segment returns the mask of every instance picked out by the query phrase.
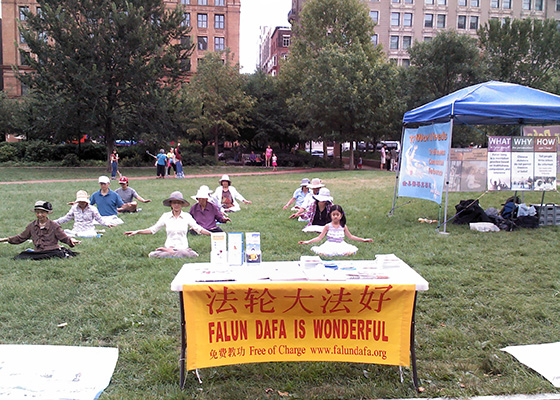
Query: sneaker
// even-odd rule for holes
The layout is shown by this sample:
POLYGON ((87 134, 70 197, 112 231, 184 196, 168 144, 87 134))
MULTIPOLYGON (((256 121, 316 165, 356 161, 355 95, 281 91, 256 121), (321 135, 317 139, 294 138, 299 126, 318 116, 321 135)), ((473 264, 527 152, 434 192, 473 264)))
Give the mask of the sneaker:
POLYGON ((136 212, 141 212, 142 210, 142 208, 138 208, 137 207, 136 212))

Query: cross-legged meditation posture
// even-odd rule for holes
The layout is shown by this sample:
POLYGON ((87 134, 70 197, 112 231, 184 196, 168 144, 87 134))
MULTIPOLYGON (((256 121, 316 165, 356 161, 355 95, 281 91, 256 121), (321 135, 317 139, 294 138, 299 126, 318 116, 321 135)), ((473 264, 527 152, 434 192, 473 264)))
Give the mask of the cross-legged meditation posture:
POLYGON ((283 208, 284 210, 288 208, 295 202, 295 204, 292 208, 293 211, 299 211, 307 194, 310 192, 308 186, 310 183, 309 179, 303 178, 301 182, 300 187, 295 190, 292 197, 286 204, 283 208))
POLYGON ((37 201, 34 206, 34 211, 36 216, 36 220, 27 225, 23 232, 14 236, 4 238, 0 238, 0 242, 7 242, 11 244, 20 244, 25 242, 29 239, 33 240, 34 250, 27 250, 14 257, 16 259, 31 259, 38 260, 56 257, 63 258, 74 256, 76 253, 59 245, 59 241, 73 247, 81 242, 66 235, 60 226, 56 223, 48 218, 48 214, 52 213, 53 209, 51 203, 42 201, 37 201))
POLYGON ((109 178, 106 176, 100 176, 98 180, 100 186, 100 190, 93 193, 90 198, 90 205, 97 205, 97 207, 105 225, 118 225, 125 222, 118 217, 118 208, 123 206, 124 203, 119 195, 114 191, 109 188, 110 182, 109 178))
POLYGON ((66 215, 54 220, 55 223, 61 225, 73 219, 74 223, 72 230, 66 229, 64 231, 69 237, 84 237, 89 238, 98 236, 97 235, 94 222, 101 225, 105 225, 112 228, 115 225, 106 225, 97 209, 90 205, 88 194, 85 190, 81 190, 76 193, 76 200, 69 204, 73 205, 66 215))
POLYGON ((122 176, 119 180, 120 187, 115 192, 120 196, 124 203, 122 207, 117 208, 118 212, 137 212, 137 202, 135 199, 143 203, 148 203, 152 200, 142 198, 134 189, 128 186, 129 181, 126 176, 122 176))
POLYGON ((308 222, 307 226, 301 230, 305 232, 322 232, 324 226, 331 222, 330 210, 333 203, 333 199, 328 188, 322 187, 317 195, 313 195, 314 202, 310 206, 306 212, 305 217, 308 222))
POLYGON ((346 217, 341 206, 337 205, 333 205, 330 209, 330 214, 331 222, 325 225, 320 235, 312 239, 305 241, 299 241, 298 244, 308 244, 317 242, 321 240, 326 236, 328 241, 319 246, 314 246, 310 249, 317 254, 325 256, 337 256, 350 255, 354 254, 358 251, 357 247, 347 243, 343 240, 345 236, 353 240, 364 242, 371 242, 374 240, 370 238, 363 238, 355 236, 350 233, 346 224, 346 217))
POLYGON ((314 178, 307 185, 308 190, 299 207, 289 218, 298 218, 298 221, 307 221, 307 213, 309 209, 314 202, 313 196, 318 194, 320 189, 325 186, 320 178, 314 178))
POLYGON ((237 200, 241 201, 246 204, 251 204, 252 202, 246 199, 237 191, 235 187, 231 186, 231 181, 228 175, 223 175, 219 182, 220 186, 216 188, 213 196, 218 200, 221 205, 221 210, 228 212, 233 212, 240 211, 241 209, 237 200))
POLYGON ((225 223, 232 220, 226 216, 224 216, 217 206, 209 201, 210 196, 209 191, 207 186, 201 186, 196 195, 191 197, 198 202, 192 206, 189 212, 196 222, 205 229, 211 232, 224 232, 221 228, 217 226, 217 222, 225 223))
POLYGON ((197 257, 198 253, 189 248, 187 236, 189 227, 201 234, 210 235, 211 233, 196 223, 192 216, 186 212, 183 212, 182 208, 189 206, 189 202, 184 199, 181 192, 177 191, 171 193, 169 198, 163 201, 163 205, 167 207, 171 207, 171 211, 163 214, 156 224, 146 229, 134 231, 128 231, 124 233, 127 236, 133 236, 139 234, 154 234, 165 226, 167 237, 164 247, 160 247, 149 253, 149 257, 164 258, 174 258, 197 257))

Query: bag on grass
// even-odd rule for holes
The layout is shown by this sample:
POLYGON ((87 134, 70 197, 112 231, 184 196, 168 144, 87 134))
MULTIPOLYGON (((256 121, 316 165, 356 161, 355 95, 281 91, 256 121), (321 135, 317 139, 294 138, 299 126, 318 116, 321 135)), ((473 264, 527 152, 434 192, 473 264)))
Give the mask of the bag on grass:
POLYGON ((467 200, 462 200, 455 206, 457 213, 453 221, 454 224, 467 224, 473 222, 491 222, 490 218, 486 214, 482 208, 479 204, 478 200, 469 199, 467 200))

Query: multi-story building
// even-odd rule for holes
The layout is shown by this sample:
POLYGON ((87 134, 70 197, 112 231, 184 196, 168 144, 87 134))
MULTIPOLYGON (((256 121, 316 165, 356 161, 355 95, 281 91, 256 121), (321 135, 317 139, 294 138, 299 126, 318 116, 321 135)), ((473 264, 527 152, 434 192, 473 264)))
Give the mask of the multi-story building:
POLYGON ((261 29, 258 67, 267 74, 274 76, 278 75, 280 66, 280 60, 285 60, 288 56, 291 37, 291 27, 277 27, 272 30, 268 26, 261 29))
MULTIPOLYGON (((228 61, 237 64, 239 60, 240 0, 163 0, 168 8, 173 8, 182 3, 185 9, 185 18, 184 23, 192 28, 189 36, 182 39, 195 44, 194 52, 191 57, 191 72, 196 72, 199 63, 206 51, 220 51, 229 49, 229 56, 228 61)), ((26 68, 18 50, 17 46, 25 50, 26 46, 19 32, 18 23, 24 21, 24 9, 36 13, 39 8, 36 0, 1 0, 2 11, 1 52, 1 69, 0 74, 2 89, 11 97, 17 97, 25 94, 26 90, 16 77, 13 67, 18 66, 24 73, 26 68)))
MULTIPOLYGON (((378 45, 382 45, 387 57, 396 64, 405 66, 409 65, 408 48, 416 41, 420 42, 430 40, 437 35, 438 31, 451 29, 464 34, 475 36, 477 29, 492 19, 502 20, 506 18, 532 18, 541 19, 552 18, 560 21, 560 0, 364 0, 370 11, 370 16, 376 24, 372 41, 378 45)), ((295 23, 299 22, 299 15, 305 0, 292 0, 292 8, 289 14, 290 22, 295 23)))

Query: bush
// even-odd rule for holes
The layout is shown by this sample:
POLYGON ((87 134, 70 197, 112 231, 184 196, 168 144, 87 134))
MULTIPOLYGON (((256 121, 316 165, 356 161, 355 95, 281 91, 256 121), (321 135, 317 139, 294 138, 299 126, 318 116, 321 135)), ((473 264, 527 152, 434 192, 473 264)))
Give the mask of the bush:
MULTIPOLYGON (((137 167, 145 165, 145 163, 143 159, 143 157, 138 154, 135 154, 130 157, 121 158, 119 162, 119 166, 126 167, 137 167)), ((151 156, 150 159, 152 159, 151 156)), ((119 156, 120 158, 120 153, 119 156)))
POLYGON ((3 142, 5 143, 0 144, 0 162, 15 161, 18 159, 18 150, 15 145, 11 144, 13 143, 9 143, 3 142))
POLYGON ((56 147, 45 141, 39 140, 37 141, 33 141, 27 142, 27 147, 26 145, 24 160, 32 162, 44 162, 48 161, 53 160, 56 152, 56 147))
POLYGON ((196 153, 188 153, 182 152, 182 162, 184 166, 191 165, 189 166, 200 165, 215 165, 216 163, 214 157, 208 156, 207 156, 203 158, 200 154, 196 153))
POLYGON ((76 154, 74 153, 69 153, 64 156, 64 157, 61 164, 66 167, 76 167, 80 166, 80 160, 76 154))

